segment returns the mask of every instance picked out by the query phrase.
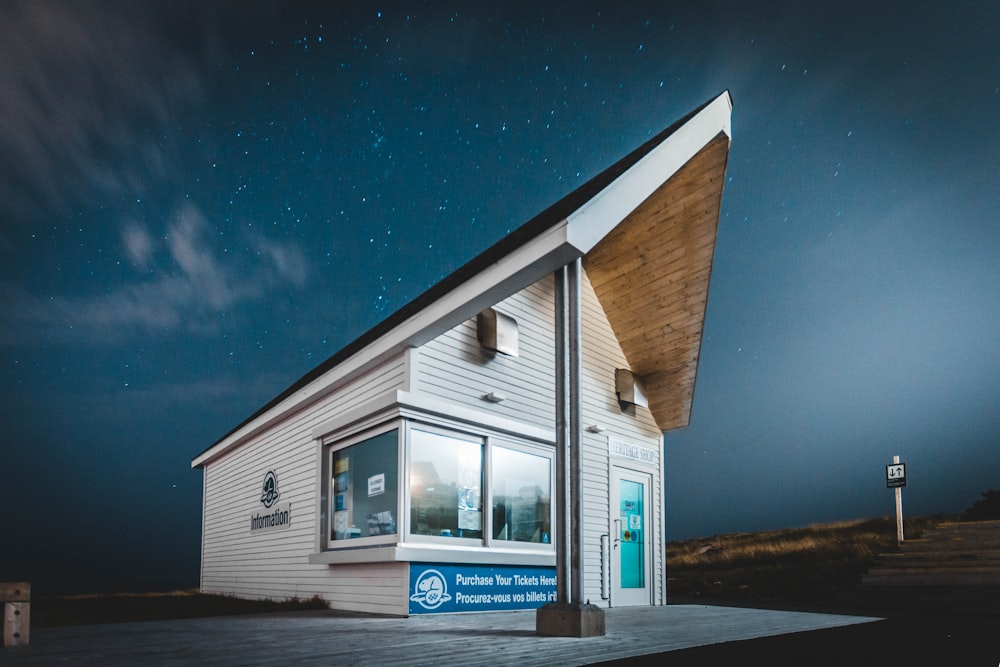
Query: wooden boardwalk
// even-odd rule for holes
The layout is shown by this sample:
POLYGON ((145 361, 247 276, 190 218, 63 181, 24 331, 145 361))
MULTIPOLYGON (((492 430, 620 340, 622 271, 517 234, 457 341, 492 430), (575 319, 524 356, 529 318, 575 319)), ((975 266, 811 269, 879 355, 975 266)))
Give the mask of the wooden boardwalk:
POLYGON ((534 631, 535 612, 506 612, 393 618, 349 615, 333 612, 309 612, 33 629, 30 646, 0 651, 0 664, 9 665, 288 665, 407 665, 477 665, 529 667, 533 665, 584 665, 711 644, 845 626, 879 619, 868 617, 694 605, 673 605, 658 607, 624 608, 608 610, 606 636, 584 639, 537 636, 534 631))
POLYGON ((927 532, 919 540, 906 540, 899 552, 880 555, 878 564, 863 577, 863 583, 869 585, 977 586, 984 585, 1000 586, 1000 521, 982 521, 978 522, 946 522, 927 532))
POLYGON ((878 563, 862 578, 862 585, 844 600, 856 609, 871 609, 880 614, 905 609, 916 612, 923 612, 1000 616, 1000 521, 948 522, 926 532, 919 540, 907 540, 898 552, 880 555, 878 563))

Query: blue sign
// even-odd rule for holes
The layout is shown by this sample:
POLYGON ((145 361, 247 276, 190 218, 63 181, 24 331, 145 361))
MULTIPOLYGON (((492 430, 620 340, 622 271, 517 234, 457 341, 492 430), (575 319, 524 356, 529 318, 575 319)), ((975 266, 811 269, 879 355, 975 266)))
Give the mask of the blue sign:
POLYGON ((492 566, 410 563, 409 614, 534 609, 556 599, 556 582, 555 567, 492 566))

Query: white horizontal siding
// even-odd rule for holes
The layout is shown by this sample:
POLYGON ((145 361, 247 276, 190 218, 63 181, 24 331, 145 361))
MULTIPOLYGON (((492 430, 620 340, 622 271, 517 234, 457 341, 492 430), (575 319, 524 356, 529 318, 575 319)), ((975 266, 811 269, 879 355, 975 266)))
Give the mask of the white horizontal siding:
POLYGON ((637 407, 635 415, 626 414, 620 409, 615 392, 614 375, 615 368, 629 368, 628 364, 585 272, 582 281, 582 334, 583 356, 582 383, 582 411, 583 427, 598 423, 605 428, 605 433, 597 434, 584 430, 582 437, 583 472, 581 481, 582 487, 584 546, 583 560, 585 597, 596 603, 601 597, 601 559, 600 536, 610 532, 610 513, 608 436, 612 435, 628 441, 660 450, 660 469, 653 471, 650 517, 654 547, 652 557, 654 603, 661 604, 664 572, 662 543, 663 501, 661 490, 662 468, 661 432, 647 409, 637 407))
POLYGON ((306 598, 321 594, 334 608, 348 608, 376 613, 406 614, 406 565, 394 563, 338 567, 308 563, 309 556, 317 551, 319 538, 318 507, 318 480, 319 446, 312 436, 312 429, 346 411, 353 410, 389 390, 405 388, 408 381, 405 354, 351 382, 206 465, 203 503, 202 590, 248 598, 306 598), (250 534, 250 515, 268 512, 259 501, 264 476, 270 469, 278 474, 279 505, 291 503, 291 525, 286 529, 250 534))
POLYGON ((478 342, 475 317, 466 321, 417 349, 418 359, 415 387, 417 391, 458 404, 536 425, 550 428, 554 422, 555 388, 553 279, 548 277, 493 306, 497 311, 515 318, 518 325, 519 352, 517 357, 494 355, 482 349, 478 342), (506 400, 499 403, 486 402, 482 397, 491 391, 506 395, 506 400))
MULTIPOLYGON (((517 319, 519 331, 519 357, 489 356, 479 347, 474 318, 413 351, 414 367, 408 367, 405 354, 349 384, 205 466, 204 523, 202 590, 251 598, 324 597, 335 608, 406 615, 407 563, 382 563, 331 566, 308 563, 308 556, 318 550, 318 445, 312 437, 313 428, 392 389, 407 389, 468 407, 551 429, 554 420, 555 388, 553 281, 549 277, 497 304, 497 310, 517 319), (286 530, 250 535, 250 514, 264 510, 258 499, 266 471, 277 471, 282 502, 292 504, 292 525, 286 530), (495 405, 480 398, 489 391, 504 393, 508 399, 495 405)), ((584 597, 600 601, 601 577, 600 536, 609 532, 608 434, 659 449, 661 435, 649 412, 641 408, 632 416, 621 412, 614 393, 614 368, 629 367, 585 274, 583 282, 583 425, 603 424, 605 434, 583 433, 584 597)), ((662 468, 654 473, 650 519, 654 541, 653 572, 654 601, 663 603, 662 468)))

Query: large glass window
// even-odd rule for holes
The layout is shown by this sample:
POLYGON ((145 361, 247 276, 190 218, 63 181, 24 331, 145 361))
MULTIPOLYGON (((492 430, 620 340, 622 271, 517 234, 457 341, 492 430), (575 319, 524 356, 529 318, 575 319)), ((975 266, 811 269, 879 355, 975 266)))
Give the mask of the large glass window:
POLYGON ((554 452, 548 447, 490 435, 471 433, 400 419, 373 431, 336 442, 324 450, 325 494, 329 498, 323 540, 326 549, 369 547, 409 541, 426 544, 459 543, 470 548, 517 547, 529 550, 552 550, 552 504, 554 452))
POLYGON ((398 430, 394 429, 332 452, 330 465, 331 477, 331 510, 330 541, 334 541, 393 534, 397 533, 398 485, 398 451, 399 443, 398 430))
POLYGON ((429 535, 447 537, 482 538, 483 523, 481 494, 482 486, 482 460, 483 444, 481 440, 466 440, 436 432, 412 429, 410 435, 410 533, 416 535, 429 535))
POLYGON ((552 463, 551 458, 501 446, 492 446, 491 453, 492 530, 494 540, 504 540, 549 544, 551 535, 551 469, 552 463))

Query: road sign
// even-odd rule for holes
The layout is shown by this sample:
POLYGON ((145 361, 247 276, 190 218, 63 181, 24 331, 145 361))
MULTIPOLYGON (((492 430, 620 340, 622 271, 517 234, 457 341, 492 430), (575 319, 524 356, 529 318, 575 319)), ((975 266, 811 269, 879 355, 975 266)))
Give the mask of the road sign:
POLYGON ((900 488, 906 486, 906 480, 905 463, 894 463, 886 466, 886 482, 887 488, 900 488))

